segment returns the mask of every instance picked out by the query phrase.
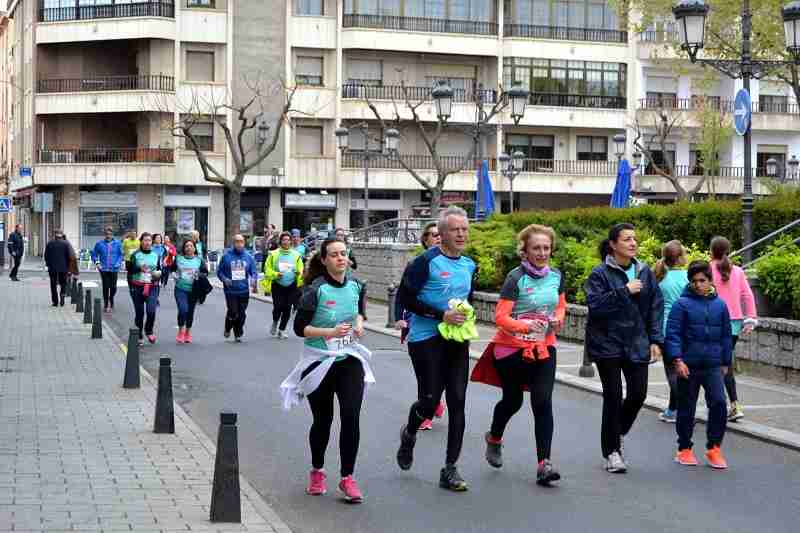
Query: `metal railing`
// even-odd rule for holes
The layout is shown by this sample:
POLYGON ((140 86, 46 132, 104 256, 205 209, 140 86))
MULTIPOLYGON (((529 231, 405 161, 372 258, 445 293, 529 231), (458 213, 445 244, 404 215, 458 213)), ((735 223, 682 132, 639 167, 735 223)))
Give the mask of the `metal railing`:
MULTIPOLYGON (((382 85, 378 86, 365 84, 345 84, 342 88, 342 98, 347 99, 397 100, 404 101, 407 95, 410 101, 432 101, 432 87, 422 86, 406 86, 382 85)), ((467 89, 453 88, 453 102, 474 102, 478 99, 485 104, 492 104, 497 102, 497 91, 489 89, 467 89)))
MULTIPOLYGON (((438 157, 444 169, 462 169, 466 172, 474 171, 483 159, 467 160, 464 166, 465 157, 456 155, 443 155, 438 157)), ((403 161, 411 168, 417 170, 436 170, 432 155, 422 154, 401 154, 403 161)), ((403 170, 404 168, 395 156, 377 154, 371 156, 368 162, 370 168, 396 170, 403 170)), ((363 168, 364 162, 360 154, 356 153, 343 153, 340 167, 354 169, 363 168)), ((490 171, 496 170, 496 158, 485 158, 488 162, 490 171)))
MULTIPOLYGON (((800 224, 800 218, 790 223, 738 250, 733 251, 730 255, 730 257, 735 257, 740 255, 744 252, 755 248, 760 245, 768 242, 784 234, 800 224)), ((743 265, 742 268, 747 268, 750 266, 784 248, 790 244, 787 244, 777 249, 767 253, 743 265)), ((796 238, 792 243, 796 245, 800 245, 800 238, 796 238)))
POLYGON ((679 36, 677 31, 663 30, 647 30, 639 33, 639 42, 649 42, 660 43, 676 41, 679 36))
MULTIPOLYGON (((800 175, 794 172, 787 164, 785 167, 777 167, 774 175, 769 175, 765 166, 754 167, 752 171, 752 176, 758 178, 768 178, 776 180, 783 183, 800 181, 800 175)), ((745 167, 740 166, 721 166, 710 173, 710 176, 716 178, 724 178, 743 179, 745 167)), ((703 167, 699 165, 675 165, 673 168, 674 175, 680 177, 701 177, 704 173, 703 167)), ((644 168, 643 174, 647 176, 654 176, 658 174, 649 166, 644 168)))
POLYGON ((797 104, 792 104, 780 102, 767 102, 755 101, 752 105, 752 111, 755 113, 764 113, 787 114, 800 114, 800 106, 797 104))
POLYGON ((98 147, 94 148, 63 149, 65 148, 41 149, 38 153, 38 163, 67 164, 126 163, 174 163, 174 150, 170 149, 141 147, 137 148, 113 148, 98 147))
POLYGON ((355 27, 379 29, 412 31, 446 33, 486 35, 498 35, 498 23, 486 21, 450 20, 419 17, 411 17, 388 15, 354 14, 343 14, 343 28, 355 27))
POLYGON ((614 43, 627 43, 628 39, 628 32, 620 30, 568 27, 549 26, 505 23, 504 26, 504 36, 542 39, 584 41, 614 43))
POLYGON ((140 17, 161 17, 174 18, 175 9, 174 2, 166 0, 144 1, 133 3, 107 4, 101 5, 82 5, 67 7, 39 8, 39 22, 51 22, 94 19, 140 17))
POLYGON ((129 76, 93 76, 80 78, 60 79, 40 79, 37 83, 37 93, 80 92, 111 91, 146 90, 175 92, 173 76, 155 75, 131 75, 129 76))
POLYGON ((627 105, 627 97, 591 95, 568 94, 560 93, 537 93, 531 92, 529 99, 529 104, 534 105, 565 107, 581 107, 594 108, 625 109, 627 105))
POLYGON ((354 230, 350 233, 350 240, 354 242, 364 242, 385 243, 383 242, 414 244, 419 244, 421 235, 425 225, 436 220, 431 218, 421 218, 417 219, 407 218, 396 218, 394 219, 388 219, 376 224, 371 225, 365 228, 354 230))
POLYGON ((733 112, 733 100, 724 100, 717 98, 683 98, 659 97, 651 97, 638 100, 638 109, 660 109, 683 110, 698 110, 704 105, 709 106, 719 111, 728 112, 733 112))
POLYGON ((598 176, 612 176, 617 174, 617 168, 618 164, 616 161, 602 160, 563 160, 541 159, 524 159, 521 164, 522 172, 531 173, 541 173, 575 175, 598 176))

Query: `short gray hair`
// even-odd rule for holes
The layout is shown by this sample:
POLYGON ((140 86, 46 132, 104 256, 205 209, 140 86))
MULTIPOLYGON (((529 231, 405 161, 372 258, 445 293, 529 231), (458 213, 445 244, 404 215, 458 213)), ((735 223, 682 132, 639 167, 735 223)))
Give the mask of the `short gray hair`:
POLYGON ((448 223, 447 221, 449 216, 457 216, 461 217, 468 218, 467 212, 463 209, 459 207, 454 206, 450 206, 445 209, 440 213, 438 221, 437 226, 438 231, 442 234, 447 231, 448 227, 448 223))

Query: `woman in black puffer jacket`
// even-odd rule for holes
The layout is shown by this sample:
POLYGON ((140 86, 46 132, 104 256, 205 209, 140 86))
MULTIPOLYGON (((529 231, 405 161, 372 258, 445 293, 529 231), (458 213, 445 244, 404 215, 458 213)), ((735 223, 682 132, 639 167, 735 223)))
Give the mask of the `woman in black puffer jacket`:
POLYGON ((624 223, 613 226, 600 248, 602 264, 595 268, 585 284, 589 312, 586 329, 586 351, 598 369, 603 388, 603 406, 601 438, 602 452, 607 461, 606 470, 612 473, 624 473, 627 469, 624 459, 623 437, 628 434, 647 396, 648 364, 661 358, 663 310, 663 298, 656 279, 649 267, 635 258, 638 250, 634 226, 624 223), (622 391, 622 378, 624 374, 627 392, 623 402, 622 391))

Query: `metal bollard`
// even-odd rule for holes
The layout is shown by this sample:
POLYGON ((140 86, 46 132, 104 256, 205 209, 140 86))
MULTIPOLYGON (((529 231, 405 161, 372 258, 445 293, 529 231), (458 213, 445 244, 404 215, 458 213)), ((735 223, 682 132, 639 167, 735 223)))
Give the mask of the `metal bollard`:
POLYGON ((75 311, 78 313, 83 313, 84 309, 83 303, 84 294, 83 287, 82 283, 78 283, 78 290, 76 300, 76 307, 75 311))
POLYGON ((76 303, 78 286, 77 281, 73 278, 72 277, 71 288, 71 289, 69 293, 70 299, 70 303, 71 305, 76 303))
POLYGON ((238 444, 237 414, 232 412, 221 412, 215 461, 210 510, 210 522, 241 523, 241 509, 239 475, 238 444))
POLYGON ((96 297, 94 300, 94 309, 93 314, 91 338, 94 339, 102 339, 102 322, 101 299, 96 297))
POLYGON ((85 295, 83 324, 92 324, 92 303, 91 290, 87 288, 85 295))
POLYGON ((129 337, 127 345, 127 353, 123 384, 123 388, 140 388, 140 361, 138 339, 139 332, 137 328, 130 328, 129 333, 129 337))
POLYGON ((387 321, 386 328, 393 329, 395 323, 399 318, 394 316, 395 314, 395 303, 397 296, 397 292, 398 288, 394 284, 390 284, 387 290, 387 302, 388 308, 387 321))
POLYGON ((582 364, 579 370, 579 376, 585 378, 593 378, 595 375, 595 371, 584 344, 583 353, 583 359, 582 364))
POLYGON ((171 359, 168 357, 161 357, 159 369, 157 394, 155 412, 154 433, 163 433, 174 434, 175 430, 171 366, 171 359))

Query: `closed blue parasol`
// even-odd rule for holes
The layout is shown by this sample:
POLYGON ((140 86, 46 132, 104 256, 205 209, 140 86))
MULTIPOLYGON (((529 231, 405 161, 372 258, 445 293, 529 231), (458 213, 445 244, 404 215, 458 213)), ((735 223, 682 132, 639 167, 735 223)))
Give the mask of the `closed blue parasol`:
POLYGON ((478 216, 488 217, 494 212, 495 208, 494 195, 491 182, 489 175, 488 160, 483 160, 477 172, 476 210, 478 216))
POLYGON ((626 159, 622 159, 618 166, 618 173, 613 193, 611 198, 610 205, 613 208, 625 208, 629 206, 631 187, 631 174, 632 174, 630 166, 626 159))

